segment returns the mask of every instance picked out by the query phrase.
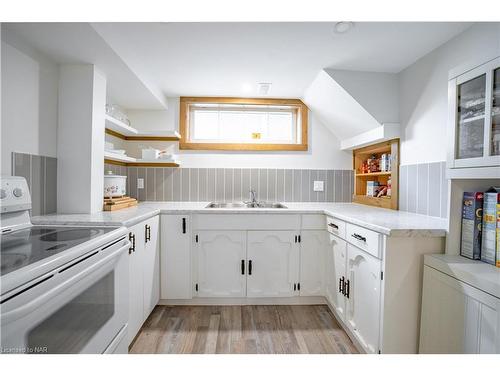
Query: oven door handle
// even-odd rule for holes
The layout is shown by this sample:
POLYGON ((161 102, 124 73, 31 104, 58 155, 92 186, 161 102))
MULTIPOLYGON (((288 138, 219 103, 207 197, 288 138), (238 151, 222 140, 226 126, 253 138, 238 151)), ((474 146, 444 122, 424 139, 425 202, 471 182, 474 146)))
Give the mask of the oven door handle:
MULTIPOLYGON (((124 245, 114 250, 96 262, 77 273, 62 281, 55 286, 44 293, 18 308, 10 311, 3 311, 2 316, 2 325, 19 319, 35 310, 39 307, 59 294, 70 288, 89 275, 110 263, 117 263, 120 256, 126 252, 130 245, 131 244, 127 241, 124 245)), ((52 278, 62 278, 66 277, 64 272, 72 272, 68 270, 61 273, 61 271, 69 265, 64 265, 52 272, 52 277, 46 281, 51 281, 52 278)), ((39 286, 35 283, 33 289, 39 286)), ((27 292, 33 288, 29 288, 26 292, 27 292)), ((19 294, 25 293, 22 291, 19 294)), ((96 280, 99 279, 97 275, 96 280)), ((68 301, 72 299, 72 296, 68 301)))

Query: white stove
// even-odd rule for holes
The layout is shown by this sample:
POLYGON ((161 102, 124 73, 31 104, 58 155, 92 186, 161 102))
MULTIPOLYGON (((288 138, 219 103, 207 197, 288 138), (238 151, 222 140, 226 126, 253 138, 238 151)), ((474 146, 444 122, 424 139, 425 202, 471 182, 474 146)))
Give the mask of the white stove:
POLYGON ((127 296, 128 270, 126 254, 130 244, 127 238, 127 230, 123 227, 49 226, 33 226, 30 219, 31 200, 26 180, 20 177, 2 177, 0 195, 1 228, 0 277, 1 290, 0 299, 0 316, 1 330, 0 353, 84 353, 127 352, 126 338, 128 300, 127 296))

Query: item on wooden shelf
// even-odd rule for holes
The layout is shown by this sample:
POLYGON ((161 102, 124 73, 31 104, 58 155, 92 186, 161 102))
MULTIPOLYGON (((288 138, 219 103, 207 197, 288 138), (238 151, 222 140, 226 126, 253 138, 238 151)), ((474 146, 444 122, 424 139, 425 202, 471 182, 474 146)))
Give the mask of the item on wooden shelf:
POLYGON ((380 166, 380 171, 385 172, 390 171, 390 154, 385 153, 381 155, 380 166))
POLYGON ((484 193, 483 201, 482 220, 482 232, 481 255, 481 261, 495 265, 496 261, 496 253, 498 245, 497 242, 497 221, 498 215, 497 208, 500 201, 500 187, 492 187, 484 193))
POLYGON ((387 194, 386 192, 387 197, 391 197, 392 191, 392 183, 391 178, 389 178, 387 184, 387 194))
POLYGON ((484 192, 464 192, 462 208, 462 222, 461 245, 460 254, 465 257, 470 259, 479 260, 481 256, 481 236, 482 218, 483 200, 484 192))
POLYGON ((142 159, 145 160, 154 160, 158 159, 160 152, 160 150, 150 147, 146 149, 143 149, 142 152, 142 159))
POLYGON ((104 197, 110 198, 119 197, 123 197, 126 193, 126 180, 127 176, 114 175, 112 171, 108 171, 104 176, 104 197))
POLYGON ((372 173, 379 172, 380 170, 380 161, 381 160, 377 159, 376 155, 371 155, 371 157, 367 160, 368 166, 368 173, 372 173))
POLYGON ((136 199, 131 197, 123 196, 124 197, 116 198, 106 198, 104 199, 104 203, 103 210, 106 211, 114 211, 134 206, 136 206, 138 203, 136 199))
POLYGON ((379 188, 377 190, 377 198, 379 198, 387 195, 387 186, 379 186, 379 188))
POLYGON ((500 204, 497 204, 497 222, 496 233, 497 237, 496 239, 497 243, 496 252, 496 267, 499 267, 500 269, 500 204))
POLYGON ((366 184, 367 184, 366 191, 366 195, 369 196, 373 197, 377 195, 377 190, 379 186, 379 182, 377 181, 367 181, 366 184))

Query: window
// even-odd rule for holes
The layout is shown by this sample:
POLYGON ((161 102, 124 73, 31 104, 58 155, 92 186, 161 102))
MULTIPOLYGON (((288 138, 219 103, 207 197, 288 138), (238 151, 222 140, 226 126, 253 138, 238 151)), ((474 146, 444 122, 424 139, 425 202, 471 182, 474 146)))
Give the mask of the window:
POLYGON ((307 139, 307 108, 300 100, 292 99, 253 99, 231 98, 195 98, 181 97, 180 104, 180 130, 181 134, 180 149, 217 150, 232 150, 281 151, 285 150, 306 151, 308 146, 307 139))

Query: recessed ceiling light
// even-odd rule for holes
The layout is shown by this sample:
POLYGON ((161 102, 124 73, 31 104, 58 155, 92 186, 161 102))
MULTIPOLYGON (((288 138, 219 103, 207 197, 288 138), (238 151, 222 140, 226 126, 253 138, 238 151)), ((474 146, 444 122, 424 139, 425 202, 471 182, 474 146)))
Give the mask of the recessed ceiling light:
POLYGON ((354 23, 352 22, 340 21, 342 22, 337 22, 334 27, 334 32, 338 34, 342 34, 347 32, 353 28, 354 27, 354 23))
POLYGON ((248 93, 252 91, 252 85, 248 83, 244 83, 242 86, 242 90, 244 93, 248 93))
POLYGON ((267 95, 269 91, 272 84, 270 83, 263 82, 258 84, 259 88, 259 94, 262 95, 267 95))

